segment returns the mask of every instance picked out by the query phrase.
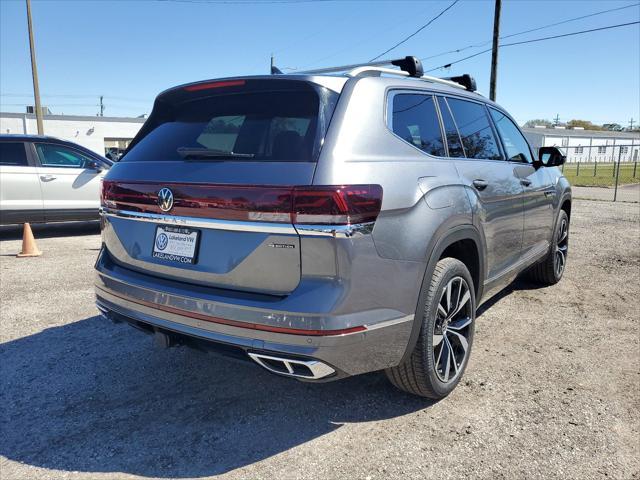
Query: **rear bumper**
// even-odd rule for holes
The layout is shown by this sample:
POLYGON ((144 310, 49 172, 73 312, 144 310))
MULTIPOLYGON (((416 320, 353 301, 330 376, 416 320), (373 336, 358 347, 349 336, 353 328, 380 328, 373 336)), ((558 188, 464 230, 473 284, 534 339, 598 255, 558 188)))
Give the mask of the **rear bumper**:
MULTIPOLYGON (((330 366, 336 373, 325 378, 330 379, 378 370, 397 365, 405 352, 411 332, 414 317, 392 309, 378 309, 342 314, 287 310, 292 296, 282 297, 232 292, 169 281, 125 269, 113 263, 107 252, 102 250, 96 264, 96 294, 98 307, 105 316, 118 317, 134 324, 141 324, 154 331, 169 332, 217 345, 236 348, 246 355, 251 353, 280 355, 295 359, 316 359, 330 366)), ((320 285, 316 290, 312 285, 301 289, 299 295, 310 296, 327 294, 320 285)), ((309 302, 294 302, 314 305, 319 303, 309 298, 309 302)))

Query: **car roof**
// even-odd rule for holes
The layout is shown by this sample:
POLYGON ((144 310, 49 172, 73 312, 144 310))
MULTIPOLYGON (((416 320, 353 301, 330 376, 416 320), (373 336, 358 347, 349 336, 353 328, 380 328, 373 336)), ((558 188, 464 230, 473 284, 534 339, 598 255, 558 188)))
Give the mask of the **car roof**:
POLYGON ((86 148, 74 142, 63 139, 57 137, 45 135, 27 134, 0 134, 0 140, 27 141, 46 141, 52 143, 62 143, 76 146, 86 148))
POLYGON ((23 142, 28 141, 45 141, 49 143, 53 143, 72 147, 81 150, 86 153, 98 158, 102 161, 109 164, 113 164, 112 161, 97 153, 85 147, 74 142, 52 136, 28 134, 0 134, 0 141, 19 141, 23 142))
POLYGON ((33 140, 60 140, 59 138, 42 135, 22 134, 0 134, 0 140, 16 140, 20 141, 33 140))
POLYGON ((222 82, 234 80, 283 80, 311 82, 325 87, 336 92, 341 93, 346 83, 351 80, 356 81, 367 79, 372 79, 399 88, 411 88, 428 89, 439 93, 459 95, 496 105, 481 94, 434 81, 424 78, 419 78, 390 75, 363 75, 351 76, 344 74, 298 74, 292 73, 288 74, 241 76, 207 79, 175 86, 160 93, 158 98, 189 86, 217 82, 222 82))

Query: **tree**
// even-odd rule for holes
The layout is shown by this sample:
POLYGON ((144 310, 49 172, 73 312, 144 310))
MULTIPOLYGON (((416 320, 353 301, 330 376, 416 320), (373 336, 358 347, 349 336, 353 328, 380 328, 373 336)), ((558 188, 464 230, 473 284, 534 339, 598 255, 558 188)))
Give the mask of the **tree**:
POLYGON ((586 130, 603 130, 603 128, 597 125, 596 125, 589 121, 583 120, 573 119, 568 122, 567 122, 566 126, 572 128, 577 127, 581 127, 585 129, 586 130))
POLYGON ((535 120, 530 120, 525 123, 524 127, 528 128, 532 128, 536 126, 537 125, 543 125, 548 128, 551 128, 553 125, 551 121, 543 119, 533 119, 535 120))

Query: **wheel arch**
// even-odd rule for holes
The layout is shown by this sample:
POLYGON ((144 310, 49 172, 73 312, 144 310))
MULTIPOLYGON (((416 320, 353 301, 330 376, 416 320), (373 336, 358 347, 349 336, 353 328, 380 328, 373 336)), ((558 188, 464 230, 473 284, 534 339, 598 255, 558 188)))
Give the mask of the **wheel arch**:
POLYGON ((560 209, 565 211, 570 220, 571 216, 571 213, 572 199, 570 195, 565 195, 561 200, 560 205, 560 209))
POLYGON ((440 259, 449 256, 456 258, 464 263, 470 271, 474 284, 474 288, 477 304, 482 296, 486 269, 485 258, 485 248, 483 238, 475 226, 471 225, 461 225, 450 230, 433 242, 430 250, 417 304, 411 333, 407 347, 400 363, 406 361, 410 356, 417 342, 422 324, 421 319, 421 310, 424 303, 425 282, 431 281, 436 265, 440 259))

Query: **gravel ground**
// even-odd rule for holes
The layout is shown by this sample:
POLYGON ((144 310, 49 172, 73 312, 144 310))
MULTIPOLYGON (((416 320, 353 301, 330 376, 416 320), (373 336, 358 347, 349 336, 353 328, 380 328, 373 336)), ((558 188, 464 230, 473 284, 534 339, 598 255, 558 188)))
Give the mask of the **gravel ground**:
POLYGON ((536 289, 521 280, 483 308, 477 322, 474 350, 465 378, 451 396, 436 404, 397 392, 377 373, 321 385, 304 384, 271 375, 254 366, 184 349, 154 350, 151 339, 126 326, 100 321, 93 306, 92 267, 100 242, 95 226, 37 228, 36 233, 43 257, 19 260, 12 256, 21 246, 11 230, 0 231, 1 375, 2 434, 0 438, 0 475, 2 479, 183 477, 368 479, 399 478, 584 479, 603 478, 640 479, 640 345, 638 300, 640 293, 640 209, 639 205, 579 201, 574 205, 570 262, 564 279, 558 286, 536 289))
MULTIPOLYGON (((614 197, 614 187, 586 187, 572 186, 573 196, 574 198, 590 200, 612 201, 614 197)), ((617 200, 621 202, 640 202, 640 183, 635 184, 621 185, 618 189, 617 196, 617 200)))

